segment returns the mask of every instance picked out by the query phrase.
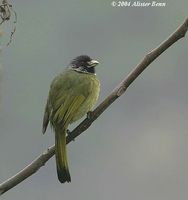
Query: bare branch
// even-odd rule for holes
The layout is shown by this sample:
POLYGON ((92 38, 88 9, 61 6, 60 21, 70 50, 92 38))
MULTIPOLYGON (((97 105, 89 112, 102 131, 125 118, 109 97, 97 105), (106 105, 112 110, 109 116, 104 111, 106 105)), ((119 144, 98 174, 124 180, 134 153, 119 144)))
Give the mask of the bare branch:
MULTIPOLYGON (((121 82, 103 102, 85 119, 67 136, 67 144, 71 142, 73 140, 83 132, 90 127, 90 126, 108 107, 118 98, 124 93, 131 84, 149 65, 151 63, 161 54, 177 41, 183 37, 184 37, 188 29, 188 17, 183 24, 163 42, 144 57, 143 59, 129 75, 121 82)), ((1 195, 15 186, 36 172, 54 155, 55 151, 54 145, 46 151, 37 158, 30 164, 22 170, 12 177, 0 184, 0 195, 1 195)))
POLYGON ((10 20, 13 14, 14 18, 13 25, 14 23, 14 25, 10 35, 9 41, 7 42, 6 47, 8 47, 12 41, 14 34, 16 31, 17 15, 16 11, 14 10, 12 5, 10 4, 9 4, 8 0, 1 0, 0 5, 0 25, 1 25, 5 22, 10 20))

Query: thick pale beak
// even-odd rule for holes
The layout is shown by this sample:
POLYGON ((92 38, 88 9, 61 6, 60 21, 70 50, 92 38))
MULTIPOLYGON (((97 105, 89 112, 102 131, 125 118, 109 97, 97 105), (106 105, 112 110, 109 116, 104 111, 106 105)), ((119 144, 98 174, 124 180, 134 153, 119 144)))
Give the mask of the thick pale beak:
POLYGON ((96 60, 92 60, 88 62, 89 67, 94 67, 100 63, 96 60))

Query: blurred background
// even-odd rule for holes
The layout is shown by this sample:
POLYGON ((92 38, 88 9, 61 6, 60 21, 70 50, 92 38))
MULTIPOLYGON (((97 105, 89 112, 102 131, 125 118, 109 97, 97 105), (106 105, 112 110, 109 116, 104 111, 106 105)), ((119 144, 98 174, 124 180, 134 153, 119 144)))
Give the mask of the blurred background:
MULTIPOLYGON (((102 101, 113 89, 140 61, 146 53, 157 46, 173 32, 184 20, 187 16, 187 0, 164 0, 166 7, 120 7, 112 7, 110 0, 96 1, 76 0, 66 1, 34 0, 30 1, 19 0, 12 2, 18 16, 17 29, 10 47, 1 52, 0 113, 0 178, 1 182, 13 175, 23 168, 50 146, 54 144, 54 137, 50 128, 44 136, 41 132, 42 118, 50 84, 53 78, 62 71, 73 57, 83 54, 87 54, 101 62, 96 71, 101 82, 101 94, 98 103, 102 101)), ((71 184, 60 184, 56 176, 55 160, 53 158, 34 175, 6 193, 1 199, 12 200, 19 200, 27 198, 27 200, 39 199, 94 200, 98 199, 105 200, 123 199, 136 200, 167 200, 186 199, 188 195, 188 157, 188 133, 188 94, 187 85, 188 65, 187 67, 188 35, 161 55, 130 87, 124 96, 118 100, 83 134, 68 146, 68 153, 69 163, 72 180, 71 184)), ((11 25, 4 24, 4 35, 0 42, 4 43, 9 39, 11 25)), ((69 128, 74 128, 76 123, 69 128)))

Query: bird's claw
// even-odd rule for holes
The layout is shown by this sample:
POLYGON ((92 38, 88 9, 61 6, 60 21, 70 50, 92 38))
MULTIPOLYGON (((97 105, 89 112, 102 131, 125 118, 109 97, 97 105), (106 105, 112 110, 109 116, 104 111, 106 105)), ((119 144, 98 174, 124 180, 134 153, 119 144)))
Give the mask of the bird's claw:
POLYGON ((87 119, 91 119, 92 117, 92 113, 93 115, 92 111, 88 111, 90 112, 87 112, 87 119))
MULTIPOLYGON (((71 132, 68 128, 67 130, 67 135, 68 137, 71 133, 71 132)), ((74 141, 75 141, 75 139, 71 140, 74 141)))
POLYGON ((66 132, 67 132, 67 135, 70 135, 71 132, 68 128, 66 132))

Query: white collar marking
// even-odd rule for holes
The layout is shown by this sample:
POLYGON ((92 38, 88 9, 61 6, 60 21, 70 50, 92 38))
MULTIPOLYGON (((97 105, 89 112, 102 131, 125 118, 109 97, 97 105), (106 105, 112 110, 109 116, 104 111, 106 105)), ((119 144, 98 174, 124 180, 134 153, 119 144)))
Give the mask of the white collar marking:
POLYGON ((81 73, 90 74, 96 75, 96 73, 91 73, 84 70, 85 71, 78 69, 80 68, 72 68, 73 70, 81 73))

